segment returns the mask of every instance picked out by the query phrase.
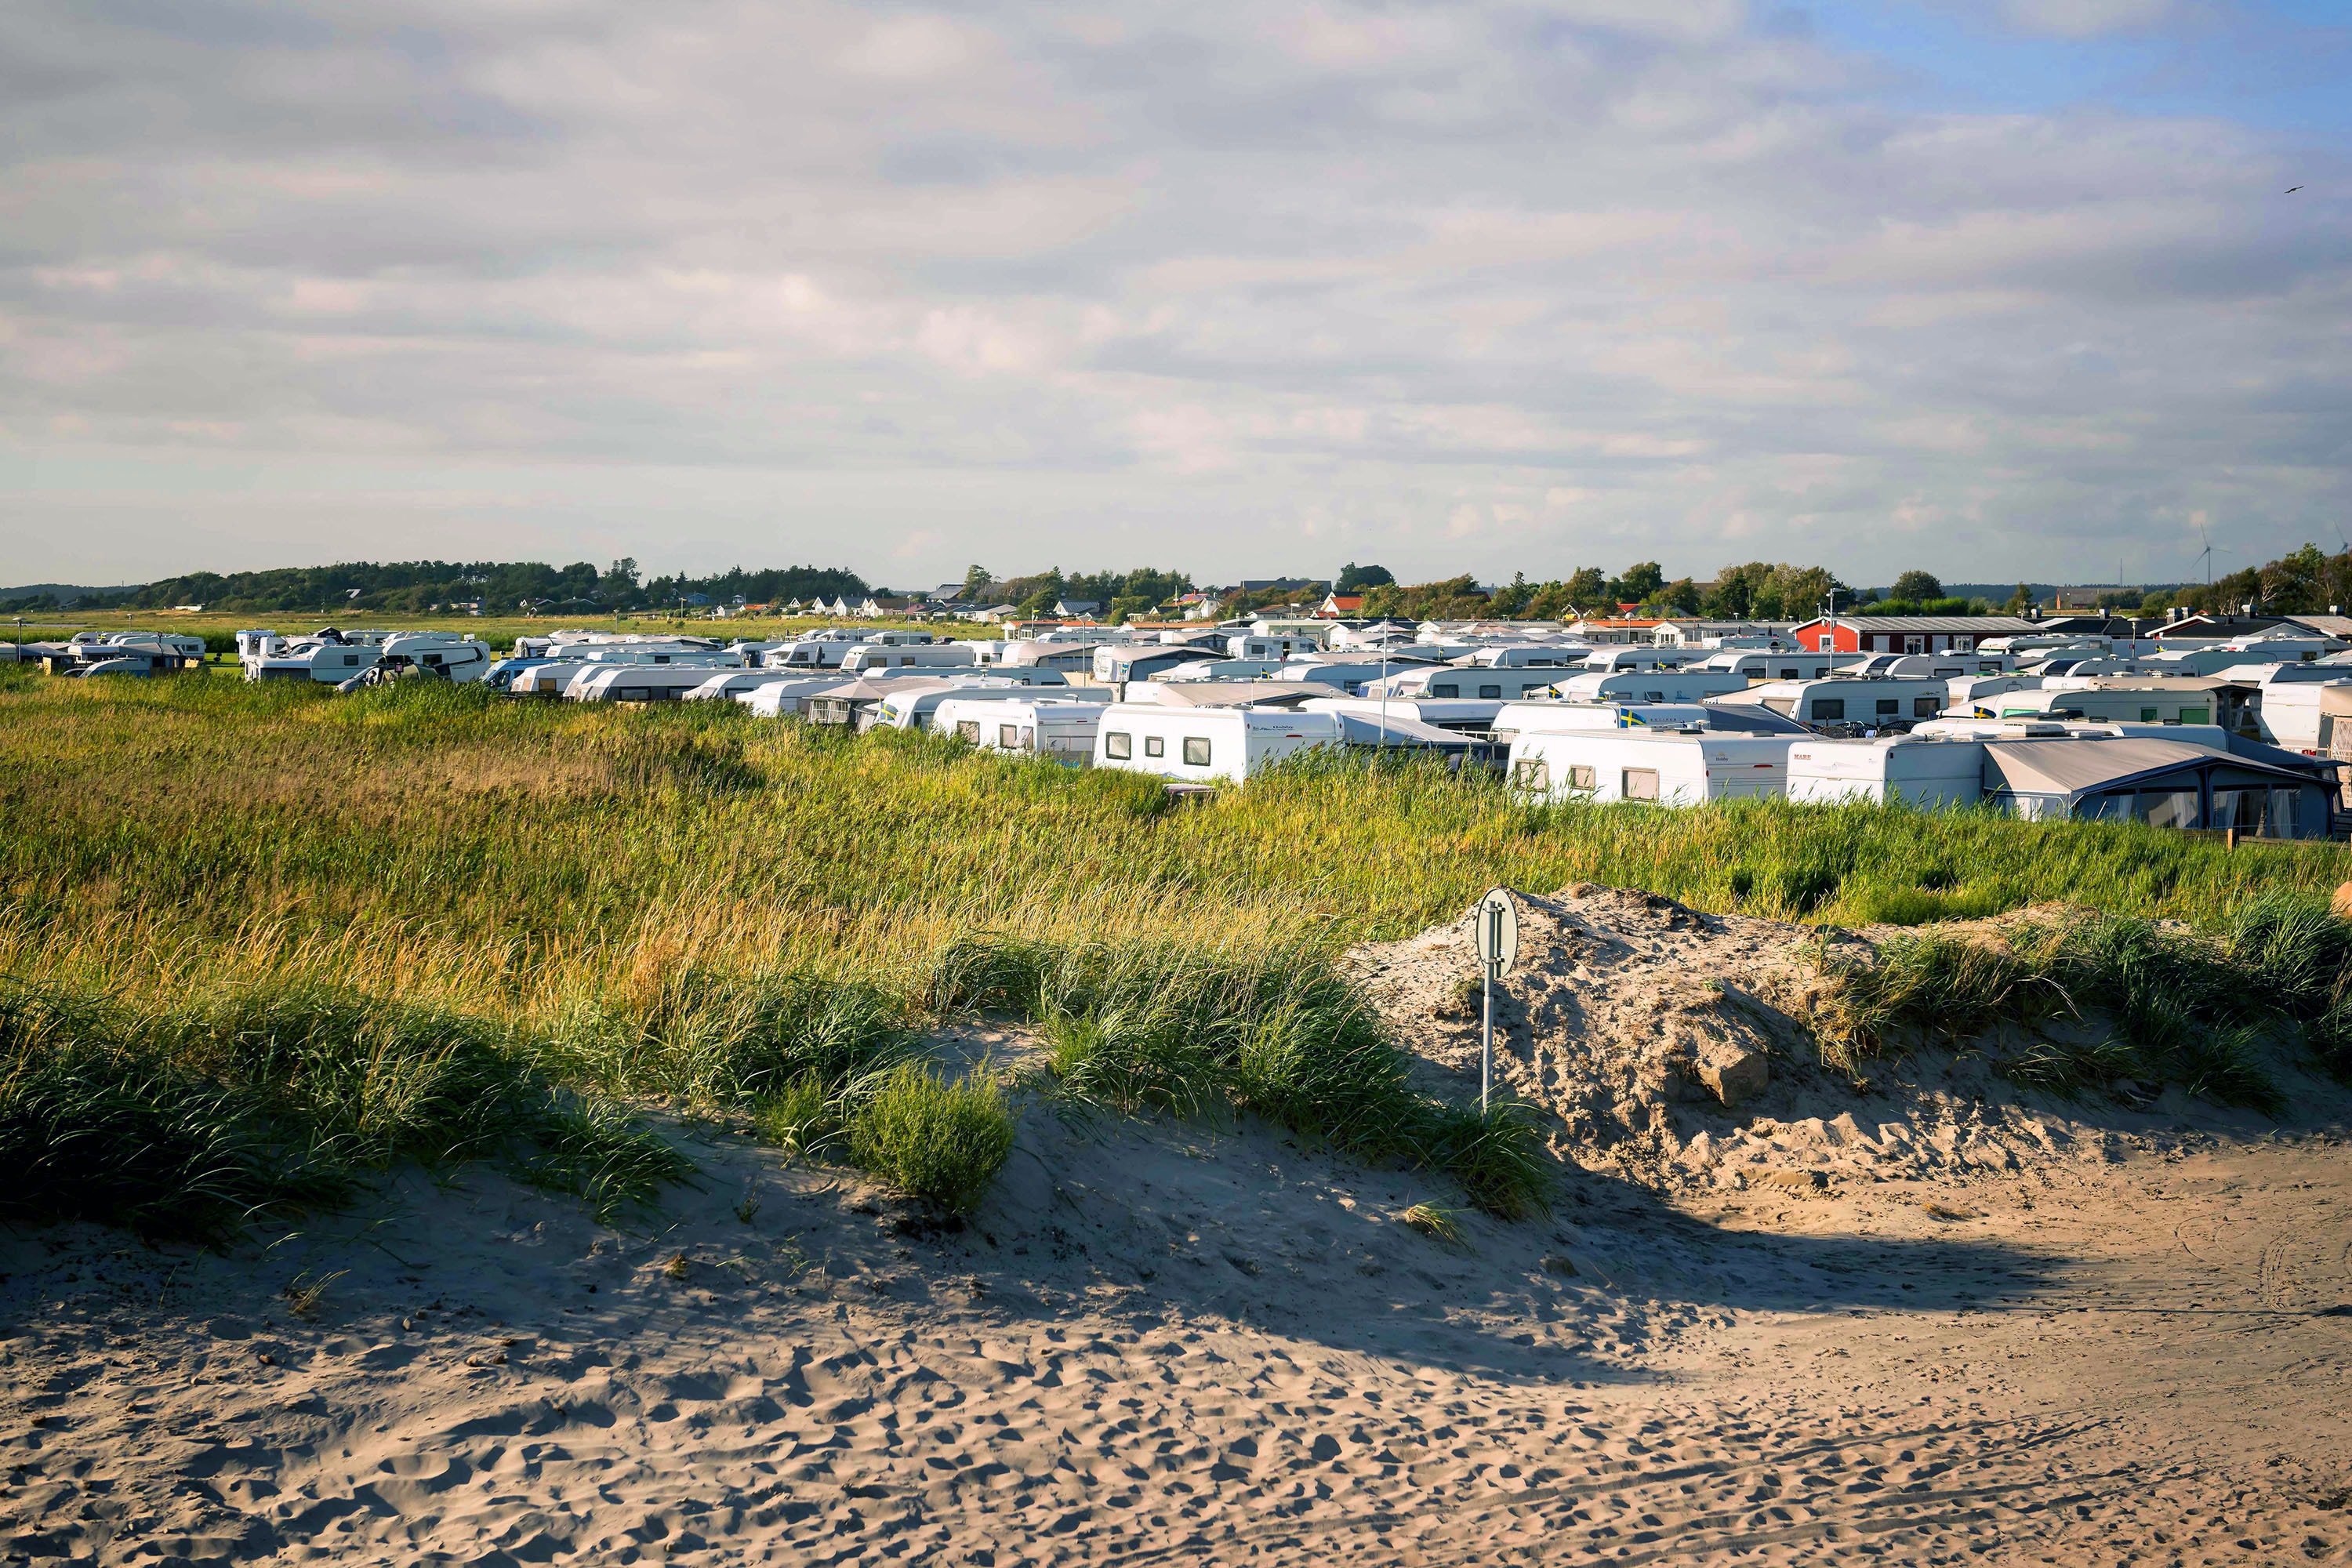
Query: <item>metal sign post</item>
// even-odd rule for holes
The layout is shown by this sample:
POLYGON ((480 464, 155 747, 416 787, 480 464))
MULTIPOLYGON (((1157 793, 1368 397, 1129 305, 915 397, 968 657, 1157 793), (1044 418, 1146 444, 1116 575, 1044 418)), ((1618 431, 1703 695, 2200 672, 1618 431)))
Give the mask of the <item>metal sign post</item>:
POLYGON ((1516 963, 1518 927, 1516 901, 1507 889, 1497 886, 1482 898, 1473 913, 1474 940, 1484 974, 1484 1011, 1482 1035, 1481 1115, 1487 1111, 1492 1089, 1494 989, 1497 980, 1516 963))

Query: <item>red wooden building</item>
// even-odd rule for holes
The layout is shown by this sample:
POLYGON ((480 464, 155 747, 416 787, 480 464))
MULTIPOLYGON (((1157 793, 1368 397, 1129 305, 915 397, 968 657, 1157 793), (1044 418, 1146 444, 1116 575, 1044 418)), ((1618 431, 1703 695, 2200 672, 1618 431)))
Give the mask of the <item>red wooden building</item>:
POLYGON ((2051 630, 2047 624, 2011 616, 1888 616, 1860 615, 1817 617, 1796 626, 1791 634, 1798 647, 1809 651, 1919 653, 1971 652, 1985 639, 2051 630))

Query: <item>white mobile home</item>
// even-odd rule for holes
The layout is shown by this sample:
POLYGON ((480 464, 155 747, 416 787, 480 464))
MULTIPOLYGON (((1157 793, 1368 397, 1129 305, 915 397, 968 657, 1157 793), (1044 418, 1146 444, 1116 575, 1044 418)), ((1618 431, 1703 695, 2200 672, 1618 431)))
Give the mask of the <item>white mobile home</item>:
POLYGON ((772 669, 756 668, 744 670, 723 670, 710 674, 698 685, 683 694, 682 700, 745 700, 752 691, 763 686, 782 683, 793 678, 772 669))
POLYGON ((1338 745, 1342 738, 1339 719, 1332 714, 1243 708, 1171 708, 1118 702, 1103 709, 1093 755, 1095 766, 1148 773, 1174 780, 1197 783, 1240 783, 1284 758, 1315 747, 1338 745))
POLYGON ((1917 739, 1908 736, 1863 740, 1808 739, 1790 746, 1786 793, 1793 802, 1832 804, 1857 801, 1932 807, 1973 804, 1980 798, 1984 752, 1980 742, 1958 739, 1917 739))
POLYGON ((1216 653, 1211 649, 1153 644, 1097 647, 1093 655, 1092 675, 1097 682, 1120 683, 1165 678, 1182 666, 1216 661, 1216 653))
POLYGON ((1026 696, 1018 699, 968 702, 961 693, 942 701, 931 715, 933 727, 982 749, 1036 755, 1071 766, 1090 765, 1105 703, 1026 696))
POLYGON ((1787 737, 1612 729, 1562 732, 1522 731, 1511 742, 1509 775, 1514 787, 1538 798, 1558 800, 1632 801, 1684 805, 1721 799, 1772 797, 1783 793, 1791 742, 1787 737))
POLYGON ((1947 689, 1944 681, 1934 679, 1850 679, 1837 678, 1824 680, 1774 681, 1712 700, 1718 709, 1751 704, 1811 726, 1847 723, 1872 726, 1910 722, 1936 716, 1945 708, 1947 689))
POLYGON ((1811 733, 1805 726, 1753 705, 1736 709, 1697 704, 1580 703, 1530 700, 1499 705, 1491 731, 1496 740, 1506 743, 1521 732, 1575 732, 1592 730, 1644 729, 1665 731, 1709 730, 1726 732, 1800 736, 1811 733))
POLYGON ((843 684, 837 675, 774 677, 772 670, 769 681, 734 696, 757 718, 804 717, 807 701, 816 694, 834 689, 843 684))

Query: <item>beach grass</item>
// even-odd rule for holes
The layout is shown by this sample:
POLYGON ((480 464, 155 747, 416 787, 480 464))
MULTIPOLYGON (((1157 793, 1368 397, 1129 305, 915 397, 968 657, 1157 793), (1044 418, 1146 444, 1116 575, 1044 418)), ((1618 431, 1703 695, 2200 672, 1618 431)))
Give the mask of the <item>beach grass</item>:
MULTIPOLYGON (((2218 933, 2222 962, 2291 982, 2315 1041, 2349 1033, 2310 943, 2279 923, 2314 920, 2352 864, 2340 845, 2227 846, 2134 825, 2026 824, 1987 815, 1738 802, 1694 810, 1524 803, 1494 781, 1414 762, 1309 759, 1181 812, 1152 778, 1011 759, 915 732, 850 733, 755 718, 730 702, 614 708, 509 700, 477 688, 411 683, 341 698, 322 687, 199 678, 93 683, 12 676, 0 688, 0 974, 38 992, 181 1020, 185 997, 320 998, 498 1044, 540 1095, 579 1110, 581 1140, 629 1100, 734 1110, 835 1151, 851 1146, 852 1086, 894 1070, 925 1020, 941 1010, 998 1010, 1034 1021, 1048 1041, 1060 1091, 1121 1112, 1257 1113, 1360 1155, 1452 1170, 1477 1203, 1507 1213, 1538 1201, 1513 1110, 1408 1109, 1370 1016, 1330 966, 1351 942, 1402 936, 1451 916, 1497 882, 1540 893, 1580 880, 1640 888, 1702 907, 1830 924, 1932 923, 2063 901, 2135 922, 2178 919, 2218 933)), ((253 1172, 221 1204, 319 1200, 331 1183, 242 1120, 253 1172)), ((391 1157, 467 1157, 461 1127, 362 1121, 370 1142, 338 1180, 391 1157)), ((92 1057, 223 1085, 211 1058, 145 1026, 127 1056, 95 1034, 92 1057)), ((566 1157, 536 1134, 509 1146, 547 1180, 606 1181, 589 1143, 566 1157)), ((344 1080, 271 1089, 278 1117, 299 1087, 308 1116, 373 1103, 344 1080)), ((191 1167, 245 1159, 190 1146, 191 1167)), ((648 1190, 625 1170, 611 1192, 648 1190)))

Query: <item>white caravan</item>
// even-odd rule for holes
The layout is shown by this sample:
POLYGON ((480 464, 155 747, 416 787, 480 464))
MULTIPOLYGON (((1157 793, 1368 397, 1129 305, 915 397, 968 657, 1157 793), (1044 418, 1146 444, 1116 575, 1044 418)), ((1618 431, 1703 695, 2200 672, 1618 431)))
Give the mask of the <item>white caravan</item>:
POLYGON ((1362 682, 1358 695, 1377 696, 1384 689, 1392 697, 1424 697, 1435 700, 1462 699, 1482 700, 1510 701, 1549 695, 1562 670, 1461 668, 1450 666, 1391 673, 1387 679, 1362 682))
POLYGON ((1712 705, 1722 708, 1751 704, 1811 726, 1848 722, 1866 726, 1910 722, 1937 716, 1946 707, 1947 687, 1942 679, 1834 679, 1823 680, 1775 681, 1715 699, 1712 705))
POLYGON ((1696 671, 1737 674, 1751 681, 1827 679, 1833 671, 1833 657, 1811 652, 1777 652, 1750 649, 1728 649, 1712 654, 1693 668, 1696 671))
POLYGON ((1679 667, 1697 661, 1691 651, 1675 647, 1647 645, 1619 645, 1592 650, 1584 660, 1581 668, 1589 670, 1624 671, 1650 669, 1661 665, 1679 667))
POLYGON ((845 675, 867 675, 903 670, 976 667, 975 650, 962 644, 890 644, 874 643, 856 647, 843 658, 840 668, 845 675))
POLYGON ((805 717, 807 700, 814 695, 838 688, 842 683, 838 675, 775 677, 772 670, 768 681, 734 696, 757 718, 805 717))
POLYGON ((1338 746, 1342 725, 1338 715, 1244 708, 1173 708, 1118 702, 1103 709, 1093 754, 1094 766, 1147 773, 1185 783, 1241 783, 1286 757, 1318 746, 1338 746))
POLYGON ((1749 689, 1747 676, 1728 671, 1682 669, 1661 667, 1638 670, 1577 672, 1557 681, 1553 689, 1562 700, 1576 702, 1635 702, 1650 704, 1696 702, 1749 689))
POLYGON ((1931 808, 1974 804, 1982 797, 1983 745, 1978 740, 1906 736, 1864 740, 1811 739, 1790 744, 1785 793, 1792 802, 1820 804, 1865 802, 1931 808))
POLYGON ((1559 732, 1522 731, 1510 743, 1509 775, 1513 787, 1538 799, 1648 802, 1672 805, 1697 805, 1712 800, 1774 797, 1784 792, 1791 739, 1782 736, 1616 729, 1559 732))
POLYGON ((2209 680, 2154 680, 2095 687, 2047 684, 2036 689, 2009 691, 1969 703, 1964 710, 1955 704, 1948 715, 1955 718, 2056 719, 2069 715, 2095 722, 2123 721, 2199 725, 2215 722, 2217 683, 2209 680))
MULTIPOLYGON (((1021 682, 982 677, 958 679, 952 684, 938 686, 918 692, 894 693, 870 707, 860 715, 860 730, 881 728, 926 730, 936 728, 935 714, 943 704, 957 700, 988 702, 1036 700, 1035 688, 1021 682)), ((1092 705, 1098 706, 1108 699, 1105 692, 1092 705)), ((1074 694, 1073 700, 1087 700, 1074 694)))
POLYGON ((416 672, 463 684, 480 679, 495 657, 488 644, 469 636, 456 637, 443 632, 395 633, 384 638, 379 649, 375 668, 377 676, 396 676, 416 672))
POLYGON ((1034 755, 1076 768, 1090 765, 1105 703, 1028 696, 1002 700, 971 701, 963 694, 954 694, 933 710, 932 727, 982 749, 1034 755))
POLYGON ((1500 701, 1466 700, 1391 699, 1385 701, 1376 697, 1313 698, 1297 705, 1303 710, 1348 714, 1377 721, 1384 716, 1391 721, 1409 722, 1458 733, 1486 735, 1493 731, 1496 716, 1507 706, 1500 701))
POLYGON ((763 685, 782 683, 793 678, 764 668, 740 670, 723 670, 707 675, 701 683, 682 694, 681 700, 741 700, 763 685))
POLYGON ((563 700, 577 702, 658 702, 681 700, 714 678, 709 669, 694 666, 613 665, 585 668, 562 691, 563 700))

